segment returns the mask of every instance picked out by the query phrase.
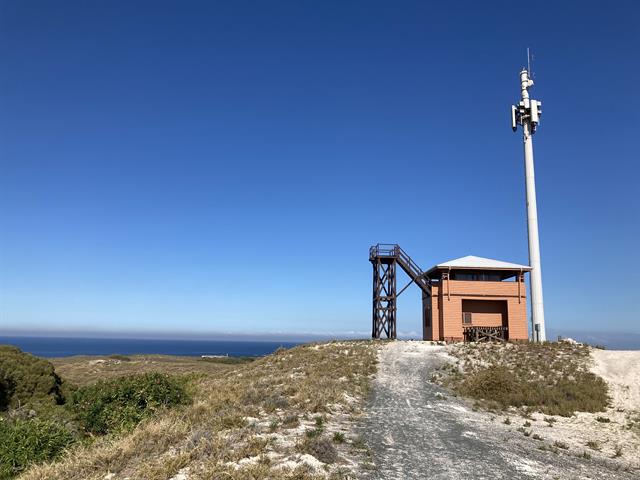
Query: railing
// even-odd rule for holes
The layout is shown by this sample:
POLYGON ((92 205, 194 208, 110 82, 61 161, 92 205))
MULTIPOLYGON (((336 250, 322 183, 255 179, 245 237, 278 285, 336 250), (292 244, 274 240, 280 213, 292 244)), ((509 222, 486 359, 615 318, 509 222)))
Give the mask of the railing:
POLYGON ((422 270, 420 268, 398 245, 398 251, 399 251, 398 255, 399 259, 403 261, 415 274, 417 276, 422 276, 423 274, 422 270))
POLYGON ((418 286, 424 290, 430 293, 431 281, 423 275, 425 274, 421 269, 401 247, 397 244, 378 244, 371 247, 369 252, 370 262, 376 258, 395 258, 400 265, 418 286))
POLYGON ((479 342, 484 341, 500 341, 505 342, 508 338, 508 327, 504 326, 484 327, 486 326, 464 326, 463 331, 465 341, 479 342))
POLYGON ((400 249, 399 245, 395 244, 378 244, 370 247, 370 259, 373 259, 377 257, 397 257, 400 249))

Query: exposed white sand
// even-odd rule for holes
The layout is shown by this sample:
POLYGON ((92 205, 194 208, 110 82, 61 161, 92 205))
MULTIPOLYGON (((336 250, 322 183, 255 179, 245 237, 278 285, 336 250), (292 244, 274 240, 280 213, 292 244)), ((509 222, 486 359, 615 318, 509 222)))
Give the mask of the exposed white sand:
MULTIPOLYGON (((606 411, 593 413, 579 412, 570 417, 553 416, 554 423, 545 422, 550 416, 534 412, 530 421, 531 426, 527 430, 544 438, 547 443, 560 442, 569 446, 572 452, 586 452, 593 457, 617 464, 622 467, 640 468, 640 435, 629 428, 630 420, 640 417, 640 351, 620 351, 591 349, 592 362, 591 371, 605 380, 608 385, 611 402, 606 411), (598 417, 608 419, 609 423, 597 421, 598 417), (597 446, 597 450, 590 448, 589 444, 597 446), (616 457, 616 451, 620 452, 622 456, 616 457)), ((514 411, 503 416, 510 418, 512 425, 522 425, 524 420, 514 411)))
POLYGON ((640 351, 621 351, 597 350, 592 350, 592 356, 594 363, 591 369, 593 373, 597 374, 604 379, 608 383, 612 400, 612 406, 616 409, 622 409, 628 411, 640 411, 640 351))

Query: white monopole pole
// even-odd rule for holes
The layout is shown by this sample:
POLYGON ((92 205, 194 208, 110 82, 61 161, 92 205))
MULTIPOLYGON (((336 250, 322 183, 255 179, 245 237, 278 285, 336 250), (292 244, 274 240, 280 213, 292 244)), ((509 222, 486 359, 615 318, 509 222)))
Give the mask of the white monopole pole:
POLYGON ((534 341, 542 342, 546 340, 543 300, 542 280, 537 211, 532 137, 539 120, 539 109, 540 103, 529 99, 528 88, 532 86, 533 82, 529 77, 529 72, 524 68, 520 73, 522 101, 520 103, 521 110, 520 122, 523 128, 524 154, 527 214, 529 257, 529 262, 532 269, 530 275, 532 330, 532 336, 534 341))

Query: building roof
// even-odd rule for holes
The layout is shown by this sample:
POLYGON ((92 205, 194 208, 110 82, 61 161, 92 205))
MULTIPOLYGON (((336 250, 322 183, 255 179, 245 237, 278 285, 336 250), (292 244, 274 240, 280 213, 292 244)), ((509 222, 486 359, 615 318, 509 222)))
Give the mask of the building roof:
POLYGON ((514 271, 530 271, 532 267, 525 265, 517 264, 481 257, 470 255, 438 264, 430 269, 427 273, 428 274, 437 270, 454 269, 489 270, 514 271))

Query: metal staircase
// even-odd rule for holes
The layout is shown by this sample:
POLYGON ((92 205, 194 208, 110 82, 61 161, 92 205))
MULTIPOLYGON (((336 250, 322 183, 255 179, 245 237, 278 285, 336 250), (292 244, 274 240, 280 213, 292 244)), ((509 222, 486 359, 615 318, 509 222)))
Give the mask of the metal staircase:
POLYGON ((425 274, 404 250, 397 244, 378 244, 371 247, 369 251, 369 259, 373 266, 373 283, 372 338, 381 338, 383 334, 388 338, 396 339, 396 301, 398 296, 405 291, 413 282, 420 287, 424 295, 431 295, 431 283, 425 274), (400 266, 405 273, 410 277, 411 281, 396 294, 396 265, 400 266))

